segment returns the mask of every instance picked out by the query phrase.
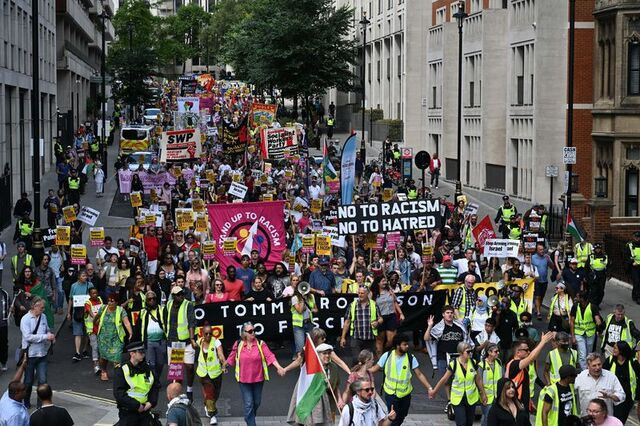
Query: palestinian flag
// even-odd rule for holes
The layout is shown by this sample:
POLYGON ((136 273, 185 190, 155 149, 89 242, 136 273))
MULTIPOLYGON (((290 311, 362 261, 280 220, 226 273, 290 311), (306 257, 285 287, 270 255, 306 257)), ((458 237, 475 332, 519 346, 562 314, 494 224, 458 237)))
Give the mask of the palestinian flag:
POLYGON ((326 391, 327 387, 324 370, 313 343, 307 333, 304 351, 304 362, 301 368, 297 386, 296 401, 296 415, 302 424, 311 413, 326 391))
POLYGON ((571 215, 570 210, 568 210, 567 215, 566 232, 570 234, 576 241, 581 242, 584 240, 583 234, 581 230, 577 224, 573 219, 571 215))
POLYGON ((326 185, 326 180, 334 180, 338 177, 335 169, 329 158, 326 139, 323 146, 323 157, 324 155, 323 164, 323 179, 326 185))

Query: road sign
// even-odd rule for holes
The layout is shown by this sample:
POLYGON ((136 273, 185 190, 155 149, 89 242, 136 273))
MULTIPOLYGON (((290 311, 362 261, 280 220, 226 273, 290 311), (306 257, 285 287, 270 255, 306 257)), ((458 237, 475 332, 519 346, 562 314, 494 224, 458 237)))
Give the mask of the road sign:
POLYGON ((559 172, 558 166, 552 165, 547 165, 545 169, 545 176, 548 177, 557 177, 559 172))
POLYGON ((401 148, 401 158, 404 159, 411 159, 413 156, 413 149, 411 148, 403 148, 405 147, 401 148))
POLYGON ((417 168, 424 170, 429 167, 430 160, 430 156, 428 152, 426 151, 419 151, 416 155, 414 160, 417 168))
POLYGON ((563 150, 563 164, 576 164, 577 152, 576 147, 564 147, 563 150))

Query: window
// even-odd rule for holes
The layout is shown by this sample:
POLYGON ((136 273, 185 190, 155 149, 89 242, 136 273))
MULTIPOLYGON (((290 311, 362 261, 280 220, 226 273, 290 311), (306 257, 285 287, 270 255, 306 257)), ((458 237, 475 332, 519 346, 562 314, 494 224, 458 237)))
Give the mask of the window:
POLYGON ((432 86, 432 97, 431 108, 436 108, 437 104, 436 105, 437 93, 437 88, 436 86, 432 86))
POLYGON ((640 40, 632 40, 628 46, 628 95, 633 96, 640 96, 640 40))
POLYGON ((378 58, 376 65, 377 65, 377 73, 376 77, 379 82, 381 78, 381 62, 378 58))
POLYGON ((402 57, 403 56, 399 55, 397 57, 397 76, 400 77, 401 77, 402 73, 402 57))
POLYGON ((390 80, 391 72, 391 66, 390 62, 391 58, 388 57, 386 60, 386 70, 387 80, 390 80))
POLYGON ((625 216, 638 216, 638 200, 639 178, 639 172, 637 168, 633 167, 626 171, 625 184, 625 216))
POLYGON ((626 147, 626 158, 629 160, 640 160, 640 147, 636 146, 626 147))
POLYGON ((435 25, 439 25, 445 22, 446 16, 446 8, 444 7, 441 8, 436 10, 436 20, 435 25))

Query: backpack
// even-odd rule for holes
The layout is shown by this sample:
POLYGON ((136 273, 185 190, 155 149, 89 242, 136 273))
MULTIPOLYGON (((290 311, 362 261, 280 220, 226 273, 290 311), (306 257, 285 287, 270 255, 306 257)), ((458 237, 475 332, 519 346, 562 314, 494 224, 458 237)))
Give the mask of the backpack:
MULTIPOLYGON (((354 425, 353 420, 354 415, 354 411, 353 402, 351 401, 347 404, 349 415, 349 421, 346 425, 350 426, 354 425)), ((378 404, 376 398, 372 398, 373 403, 374 401, 375 412, 377 413, 378 408, 378 404)))
POLYGON ((179 407, 185 411, 185 426, 202 426, 202 423, 199 412, 194 408, 192 404, 188 404, 176 403, 173 407, 179 407))
MULTIPOLYGON (((380 390, 380 394, 384 394, 384 385, 385 377, 386 363, 389 362, 393 349, 387 352, 387 359, 385 360, 385 364, 383 368, 381 370, 382 374, 382 378, 380 390)), ((409 364, 409 369, 413 365, 414 355, 409 352, 407 352, 409 364)))

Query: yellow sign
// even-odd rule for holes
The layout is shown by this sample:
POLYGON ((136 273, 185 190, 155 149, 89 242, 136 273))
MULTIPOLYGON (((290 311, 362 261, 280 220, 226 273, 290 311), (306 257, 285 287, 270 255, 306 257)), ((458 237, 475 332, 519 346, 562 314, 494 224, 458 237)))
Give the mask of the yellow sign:
POLYGON ((237 247, 237 238, 233 237, 231 238, 226 238, 223 242, 223 252, 225 256, 232 256, 235 254, 237 247))
POLYGON ((154 215, 147 215, 144 220, 144 224, 148 226, 154 226, 156 222, 156 216, 154 215))
POLYGON ((61 246, 69 246, 70 244, 70 226, 57 226, 56 229, 56 237, 55 244, 61 246))
POLYGON ((133 207, 141 207, 142 205, 142 196, 141 192, 137 191, 130 193, 130 199, 132 208, 133 207))
POLYGON ((68 206, 63 208, 63 213, 64 219, 66 223, 70 223, 76 220, 77 219, 75 209, 73 206, 68 206))
POLYGON ((101 246, 104 244, 105 232, 103 227, 92 227, 94 228, 90 228, 90 242, 91 246, 101 246))
POLYGON ((377 234, 366 234, 365 237, 365 246, 364 244, 365 249, 374 249, 377 245, 377 234))
POLYGON ((235 173, 234 175, 233 173, 232 180, 235 182, 241 182, 242 180, 242 175, 237 173, 235 173))
POLYGON ((290 179, 293 177, 293 171, 289 169, 288 169, 286 170, 285 171, 285 178, 290 179))
MULTIPOLYGON (((524 289, 524 299, 527 303, 529 312, 533 312, 532 308, 533 306, 534 280, 533 278, 528 278, 526 279, 518 279, 511 282, 505 282, 504 286, 518 285, 524 289)), ((493 282, 489 283, 476 283, 474 286, 474 290, 478 296, 483 294, 489 297, 498 293, 498 282, 493 282)), ((448 291, 447 300, 450 301, 453 295, 454 291, 463 285, 462 283, 458 283, 454 284, 440 284, 433 288, 434 291, 443 290, 448 291)))
POLYGON ((322 199, 314 199, 312 200, 311 201, 311 212, 315 214, 320 214, 322 211, 322 199))
POLYGON ((302 235, 302 244, 303 252, 313 252, 313 251, 315 244, 315 236, 312 234, 302 235))
POLYGON ((215 255, 216 250, 216 246, 215 241, 204 241, 201 246, 201 250, 203 257, 203 259, 208 260, 213 259, 215 255))
POLYGON ((206 170, 206 179, 210 182, 215 182, 215 174, 213 170, 206 170))
POLYGON ((73 244, 70 251, 71 255, 71 264, 79 264, 83 265, 86 264, 87 252, 86 246, 82 244, 73 244))
POLYGON ((173 364, 182 364, 184 361, 185 348, 171 348, 171 354, 170 363, 173 364))
POLYGON ((204 213, 205 211, 205 205, 204 200, 200 198, 195 198, 197 199, 193 199, 192 204, 193 210, 198 213, 204 213))
POLYGON ((157 204, 158 202, 158 197, 157 192, 153 187, 150 191, 150 203, 153 204, 157 204))
POLYGON ((196 223, 195 228, 196 232, 199 232, 204 233, 208 232, 208 222, 207 215, 205 214, 198 214, 196 217, 196 223))
POLYGON ((179 230, 187 231, 193 224, 194 220, 193 211, 189 209, 176 209, 176 220, 179 230))
POLYGON ((262 200, 265 201, 273 201, 273 195, 272 193, 262 194, 262 200))
POLYGON ((425 244, 423 244, 422 249, 422 254, 425 256, 432 256, 433 254, 433 246, 425 244))
POLYGON ((382 199, 384 202, 388 202, 392 200, 393 198, 393 188, 384 188, 383 190, 382 199))
POLYGON ((178 177, 182 175, 182 171, 180 166, 178 165, 174 165, 172 169, 173 171, 173 175, 176 177, 178 177))
POLYGON ((268 176, 267 174, 263 174, 262 176, 261 174, 260 181, 263 183, 267 183, 268 181, 268 176))
POLYGON ((316 235, 316 254, 319 256, 330 256, 332 251, 331 242, 331 237, 324 235, 316 235))

